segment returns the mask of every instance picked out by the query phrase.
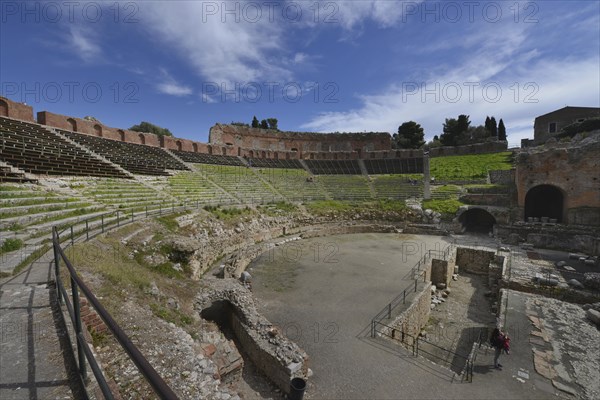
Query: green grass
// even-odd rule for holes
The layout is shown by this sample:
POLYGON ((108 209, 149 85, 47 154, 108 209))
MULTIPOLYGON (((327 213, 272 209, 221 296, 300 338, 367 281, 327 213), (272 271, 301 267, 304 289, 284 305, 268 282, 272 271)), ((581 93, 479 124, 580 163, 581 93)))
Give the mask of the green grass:
POLYGON ((219 206, 205 206, 203 209, 213 214, 217 219, 228 221, 240 216, 252 214, 253 212, 249 207, 241 208, 222 208, 219 206))
POLYGON ((192 318, 184 314, 180 310, 174 309, 170 309, 156 303, 151 303, 150 307, 153 313, 158 317, 168 322, 171 322, 180 327, 191 324, 192 322, 192 318))
POLYGON ((439 181, 454 180, 476 180, 485 179, 489 170, 507 170, 513 168, 513 156, 512 152, 503 152, 499 153, 438 157, 430 159, 430 175, 439 181))
POLYGON ((333 200, 321 200, 308 203, 306 206, 309 211, 314 214, 324 214, 336 211, 337 212, 346 212, 355 209, 353 203, 347 201, 333 200))
POLYGON ((188 213, 187 211, 183 211, 185 212, 181 212, 164 216, 158 217, 155 219, 159 222, 166 228, 171 232, 175 232, 179 229, 179 225, 177 221, 176 220, 177 218, 188 213))
POLYGON ((298 207, 291 203, 280 201, 282 202, 277 202, 268 204, 263 206, 259 206, 258 208, 261 212, 261 213, 273 216, 279 215, 285 213, 292 213, 297 211, 298 207))
POLYGON ((442 214, 446 218, 454 216, 460 207, 465 204, 455 199, 451 199, 437 200, 433 199, 431 200, 424 200, 422 207, 424 209, 430 209, 438 212, 442 214))
POLYGON ((23 241, 19 239, 11 238, 7 238, 4 242, 0 248, 0 255, 21 249, 23 246, 23 241))

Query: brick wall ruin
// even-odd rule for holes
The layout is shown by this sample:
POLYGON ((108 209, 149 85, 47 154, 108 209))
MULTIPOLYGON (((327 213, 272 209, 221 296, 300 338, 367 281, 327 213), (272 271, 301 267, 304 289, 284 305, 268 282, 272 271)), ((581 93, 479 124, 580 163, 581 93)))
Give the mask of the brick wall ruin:
POLYGON ((4 97, 0 96, 0 117, 5 117, 12 118, 28 122, 35 122, 33 115, 33 108, 30 106, 23 103, 14 102, 4 97))
POLYGON ((562 221, 571 224, 600 226, 600 135, 596 135, 596 139, 591 140, 584 145, 578 143, 572 146, 536 148, 520 152, 516 158, 516 180, 520 218, 524 219, 527 194, 531 189, 541 185, 549 185, 556 188, 562 193, 563 203, 562 221))

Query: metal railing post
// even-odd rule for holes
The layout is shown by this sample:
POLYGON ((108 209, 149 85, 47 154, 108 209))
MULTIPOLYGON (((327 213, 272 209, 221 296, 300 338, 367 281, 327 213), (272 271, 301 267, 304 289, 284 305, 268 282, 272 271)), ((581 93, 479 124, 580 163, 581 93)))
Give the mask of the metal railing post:
POLYGON ((391 319, 391 303, 389 303, 388 306, 388 319, 391 319))
POLYGON ((58 304, 60 305, 63 303, 61 287, 60 268, 60 260, 57 248, 59 241, 58 232, 57 234, 56 228, 53 228, 53 250, 54 254, 55 272, 55 276, 57 292, 58 304))
POLYGON ((145 216, 148 217, 148 207, 146 204, 145 209, 145 216))
POLYGON ((101 230, 103 234, 104 232, 104 214, 102 214, 101 217, 101 230))
POLYGON ((414 292, 415 292, 417 291, 418 279, 415 279, 415 283, 414 292))
POLYGON ((160 203, 159 206, 159 215, 162 215, 162 203, 160 203))
POLYGON ((86 218, 86 241, 90 240, 89 239, 89 222, 86 218))
POLYGON ((73 225, 71 225, 70 228, 71 243, 72 247, 74 243, 74 236, 73 225))
MULTIPOLYGON (((71 276, 71 283, 73 303, 73 307, 75 319, 75 326, 76 336, 83 335, 82 328, 80 306, 80 302, 77 284, 74 278, 71 276)), ((86 371, 85 356, 82 346, 79 340, 77 340, 77 349, 79 366, 79 370, 82 377, 85 381, 87 375, 86 371)))
POLYGON ((120 227, 119 212, 119 210, 116 211, 117 223, 117 227, 120 227))
POLYGON ((133 224, 134 220, 134 211, 132 208, 131 215, 131 221, 133 224))

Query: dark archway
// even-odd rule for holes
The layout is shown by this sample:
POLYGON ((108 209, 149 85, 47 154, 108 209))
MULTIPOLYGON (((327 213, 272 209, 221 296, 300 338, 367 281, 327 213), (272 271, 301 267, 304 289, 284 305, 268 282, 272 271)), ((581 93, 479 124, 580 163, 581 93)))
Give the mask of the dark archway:
POLYGON ((193 151, 194 153, 198 153, 198 145, 197 143, 193 143, 192 145, 193 151))
POLYGON ((489 233, 493 230, 493 226, 496 224, 496 220, 494 216, 486 210, 478 208, 474 208, 465 211, 460 215, 459 220, 465 230, 468 232, 489 233))
POLYGON ((66 120, 69 124, 71 128, 71 131, 76 132, 77 132, 77 123, 74 119, 70 118, 66 120))
POLYGON ((550 219, 555 219, 559 222, 563 222, 564 218, 564 196, 562 190, 552 185, 540 185, 532 188, 527 192, 525 199, 525 210, 524 215, 526 222, 530 217, 537 218, 547 217, 550 219))
POLYGON ((178 151, 182 151, 182 143, 181 141, 177 141, 176 144, 176 146, 178 151))
POLYGON ((120 139, 123 142, 125 142, 125 133, 124 131, 119 129, 118 131, 120 139))
POLYGON ((138 136, 141 144, 145 144, 145 135, 141 133, 138 136))
POLYGON ((9 109, 8 107, 8 103, 3 100, 0 99, 0 116, 4 117, 8 117, 8 113, 9 109))

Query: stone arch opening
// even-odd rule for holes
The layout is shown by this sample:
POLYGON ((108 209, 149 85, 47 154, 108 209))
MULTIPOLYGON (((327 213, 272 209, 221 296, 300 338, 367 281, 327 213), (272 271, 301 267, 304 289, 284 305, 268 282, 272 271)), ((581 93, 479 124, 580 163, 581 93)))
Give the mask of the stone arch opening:
POLYGON ((555 186, 546 184, 533 187, 527 193, 525 199, 525 209, 524 216, 526 221, 529 221, 529 218, 536 218, 541 221, 543 217, 554 220, 559 223, 564 221, 564 208, 565 200, 562 190, 555 186))
POLYGON ((177 141, 176 143, 177 149, 178 151, 182 151, 182 145, 181 141, 177 141))
POLYGON ((139 138, 139 140, 141 144, 145 144, 146 143, 145 136, 145 135, 140 133, 138 136, 139 138))
POLYGON ((124 142, 125 140, 125 132, 122 130, 118 130, 119 136, 120 136, 120 140, 124 142))
POLYGON ((70 130, 74 132, 77 132, 77 123, 74 119, 70 118, 68 119, 67 120, 68 125, 69 124, 71 129, 70 130))
POLYGON ((95 124, 93 127, 94 131, 96 136, 101 137, 103 136, 102 128, 99 124, 95 124))
POLYGON ((194 154, 195 153, 199 152, 198 151, 198 145, 197 143, 193 143, 192 146, 194 154))
POLYGON ((8 103, 3 100, 0 99, 0 116, 4 117, 8 117, 8 113, 9 109, 8 107, 8 103))
POLYGON ((493 231, 493 227, 497 222, 495 218, 491 213, 486 210, 477 208, 467 210, 460 215, 459 221, 462 225, 464 230, 468 232, 487 233, 493 231))
POLYGON ((261 157, 262 159, 266 159, 267 157, 266 152, 264 151, 261 152, 261 157))

